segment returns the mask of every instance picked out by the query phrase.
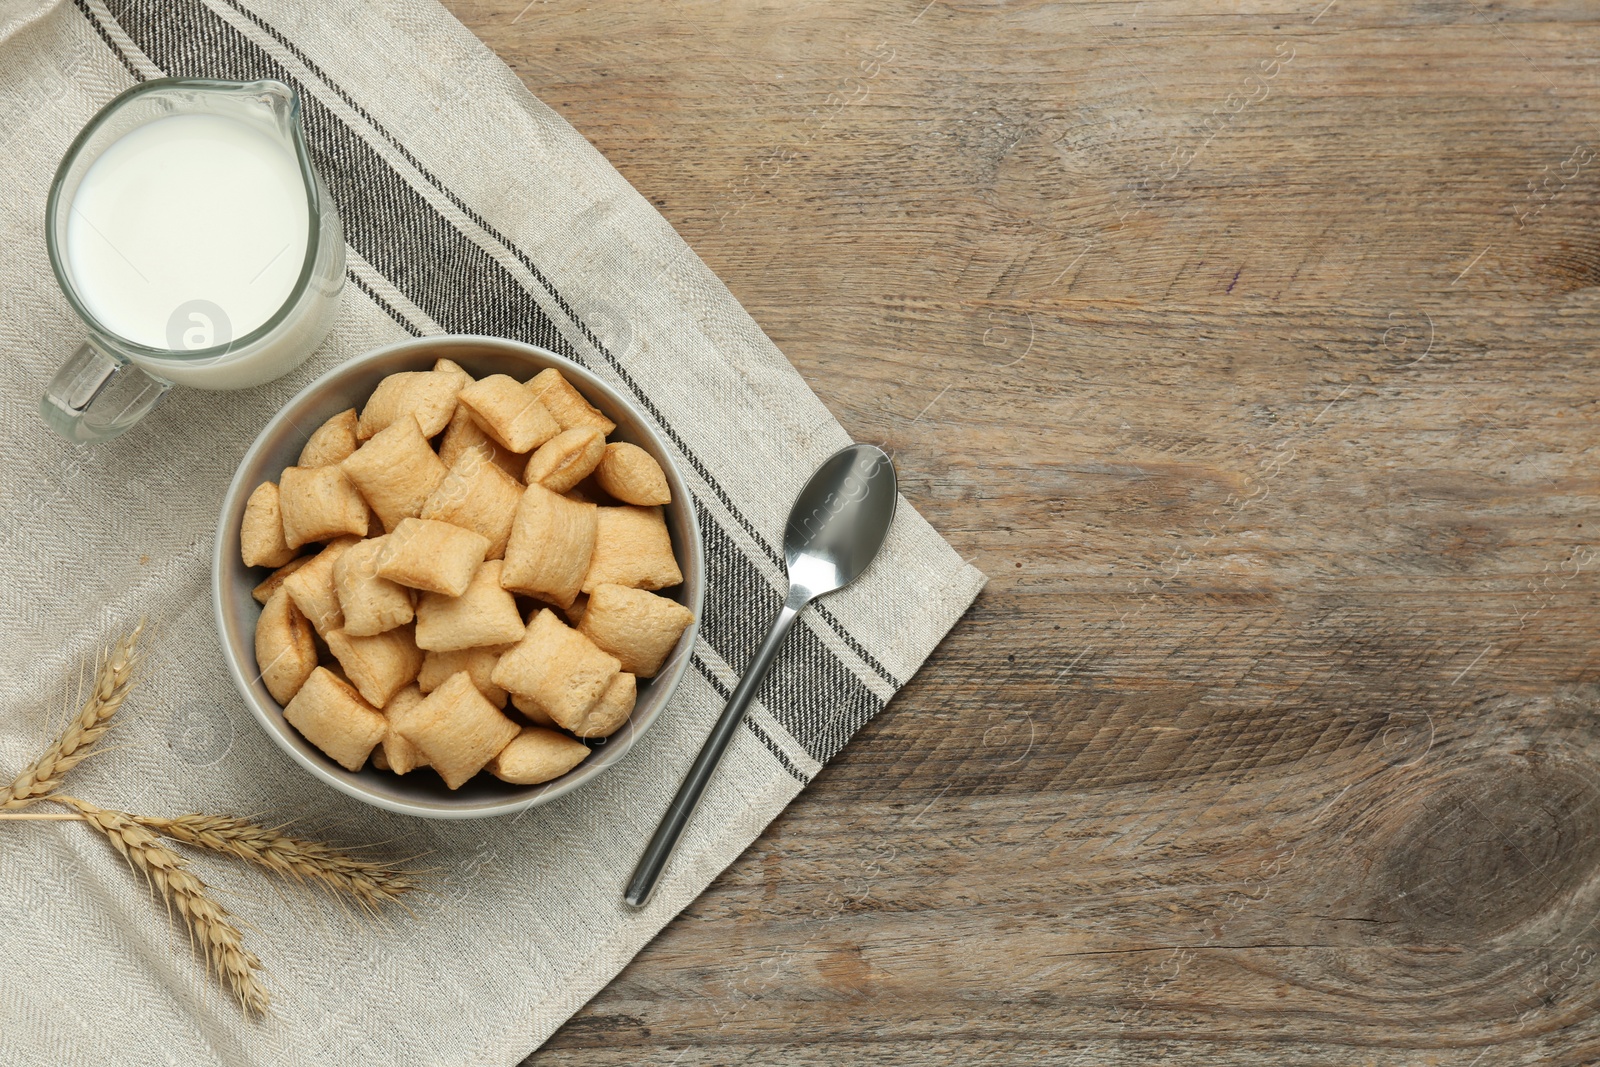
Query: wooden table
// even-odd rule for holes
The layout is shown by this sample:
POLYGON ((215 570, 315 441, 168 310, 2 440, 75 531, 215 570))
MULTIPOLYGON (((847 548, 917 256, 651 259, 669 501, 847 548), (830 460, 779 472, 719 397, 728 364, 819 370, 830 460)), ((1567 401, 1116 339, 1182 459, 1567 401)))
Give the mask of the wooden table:
POLYGON ((1246 5, 861 2, 590 4, 564 0, 456 0, 452 9, 647 195, 734 291, 854 436, 894 448, 908 498, 993 582, 917 678, 732 869, 538 1054, 536 1064, 1105 1064, 1171 1062, 1487 1065, 1600 1058, 1600 709, 1596 325, 1600 313, 1600 31, 1592 5, 1495 3, 1246 5))

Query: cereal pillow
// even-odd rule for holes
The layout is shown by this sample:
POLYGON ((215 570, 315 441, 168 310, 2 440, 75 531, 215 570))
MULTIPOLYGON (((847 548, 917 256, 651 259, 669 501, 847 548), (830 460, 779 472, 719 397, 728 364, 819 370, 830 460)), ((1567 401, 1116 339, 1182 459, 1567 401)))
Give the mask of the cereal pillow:
POLYGON ((556 368, 548 368, 540 372, 527 383, 527 387, 554 417, 562 431, 583 425, 598 428, 603 435, 608 435, 616 428, 614 423, 589 403, 577 389, 573 387, 556 368))
POLYGON ((579 764, 590 752, 586 745, 554 730, 535 726, 523 728, 486 766, 490 773, 509 783, 525 785, 539 784, 561 776, 579 764))
POLYGON ((518 734, 520 728, 486 699, 464 671, 453 676, 423 699, 397 727, 403 736, 419 749, 452 790, 458 789, 480 770, 518 734))
POLYGON ((542 445, 530 456, 524 474, 524 481, 528 484, 538 483, 556 493, 565 493, 594 471, 601 460, 606 448, 604 435, 598 428, 591 426, 579 426, 561 432, 542 445))
POLYGON ((530 701, 562 727, 571 730, 583 722, 584 715, 600 697, 620 669, 617 659, 597 648, 588 638, 568 627, 548 609, 541 609, 529 624, 523 641, 502 656, 491 677, 495 684, 530 701))
POLYGON ((415 643, 412 627, 408 625, 366 637, 352 636, 341 630, 332 630, 324 636, 328 647, 364 700, 376 708, 383 708, 396 693, 417 678, 424 655, 415 643))
POLYGON ((645 506, 670 504, 671 494, 664 471, 652 456, 642 448, 628 442, 617 442, 605 445, 604 454, 594 471, 596 483, 607 493, 626 504, 645 506))
POLYGON ((343 625, 343 615, 339 602, 334 577, 334 569, 338 560, 349 548, 358 543, 355 538, 343 538, 332 542, 306 564, 287 576, 282 583, 283 590, 291 597, 319 634, 325 637, 327 633, 343 625))
POLYGON ((315 557, 311 554, 294 559, 280 567, 253 588, 252 595, 257 602, 265 605, 280 587, 288 576, 312 561, 315 557))
POLYGON ((255 652, 260 675, 270 694, 281 705, 289 702, 317 666, 317 653, 310 624, 286 593, 280 589, 268 602, 262 612, 255 634, 255 652))
POLYGON ((341 467, 382 521, 384 528, 392 532, 405 517, 416 517, 429 497, 445 478, 446 469, 423 435, 415 419, 409 415, 403 415, 368 439, 356 452, 342 462, 341 467))
POLYGON ((626 507, 598 507, 594 552, 582 584, 582 592, 591 593, 600 585, 609 583, 650 590, 672 587, 682 582, 682 574, 672 550, 670 537, 660 508, 626 507))
POLYGON ((363 440, 369 439, 404 415, 410 415, 415 418, 424 436, 430 438, 441 432, 448 424, 455 411, 458 394, 469 379, 464 372, 447 371, 402 372, 389 375, 380 382, 362 410, 358 422, 357 436, 363 440))
POLYGON ((504 556, 523 486, 478 450, 469 450, 461 454, 422 506, 420 517, 446 522, 482 534, 490 543, 485 558, 499 559, 504 556))
POLYGON ((555 436, 561 429, 549 412, 526 387, 507 375, 491 375, 468 386, 460 392, 460 403, 469 409, 480 427, 496 442, 515 453, 525 453, 555 436))
POLYGON ((484 432, 465 405, 459 405, 440 441, 438 456, 447 468, 453 466, 466 451, 479 451, 514 479, 520 478, 527 458, 501 446, 484 432))
POLYGON ((247 566, 280 567, 290 562, 296 555, 296 550, 287 544, 283 528, 278 485, 269 481, 257 487, 247 501, 242 519, 240 536, 242 561, 247 566))
POLYGON ((310 467, 286 467, 280 476, 278 492, 285 542, 291 550, 311 542, 326 541, 342 535, 366 536, 368 529, 367 503, 339 466, 310 467))
POLYGON ((334 562, 333 580, 343 618, 342 628, 349 636, 372 636, 411 622, 415 616, 411 590, 379 576, 377 572, 377 558, 385 548, 386 536, 356 542, 334 562))
POLYGON ((313 467, 335 465, 341 462, 355 451, 359 444, 357 434, 358 416, 353 407, 331 417, 313 433, 302 450, 297 465, 304 467, 313 467))
POLYGON ((466 672, 488 700, 497 707, 504 707, 507 697, 506 691, 492 683, 492 673, 501 655, 512 646, 482 646, 445 652, 427 651, 417 681, 423 694, 430 693, 455 673, 466 672))
POLYGON ((506 549, 502 580, 504 587, 565 607, 573 603, 588 572, 596 542, 596 505, 574 502, 539 485, 529 485, 522 494, 506 549))
POLYGON ((423 593, 417 607, 416 639, 419 647, 431 651, 452 651, 474 647, 510 644, 520 640, 525 630, 519 610, 511 593, 501 586, 501 560, 489 560, 480 565, 466 590, 459 596, 452 597, 432 592, 423 593))
POLYGON ((327 669, 319 666, 311 674, 284 710, 284 718, 310 742, 347 770, 359 771, 386 731, 387 725, 383 715, 364 701, 357 692, 327 669))
POLYGON ((465 591, 489 548, 489 540, 481 534, 439 521, 407 517, 387 536, 385 548, 377 558, 379 575, 402 585, 421 590, 459 596, 465 591))
POLYGON ((603 650, 616 657, 625 671, 647 678, 655 675, 693 618, 693 612, 677 602, 649 591, 603 582, 594 588, 577 629, 603 650))
POLYGON ((501 781, 521 787, 551 781, 579 766, 591 749, 630 722, 641 678, 657 676, 694 618, 687 608, 653 592, 682 581, 661 507, 672 500, 664 469, 644 448, 605 439, 617 427, 554 367, 524 383, 502 373, 478 379, 453 360, 441 358, 429 370, 394 373, 377 383, 365 404, 329 416, 306 440, 295 464, 257 487, 243 507, 238 548, 245 565, 272 569, 251 591, 262 607, 254 635, 259 676, 291 725, 337 764, 355 773, 366 765, 401 776, 430 766, 453 791, 486 770, 501 781))
POLYGON ((424 692, 414 683, 403 688, 393 696, 383 710, 388 727, 379 748, 373 753, 376 765, 378 753, 383 755, 387 770, 403 775, 419 767, 427 766, 427 757, 399 732, 400 727, 410 723, 414 712, 424 699, 424 692))

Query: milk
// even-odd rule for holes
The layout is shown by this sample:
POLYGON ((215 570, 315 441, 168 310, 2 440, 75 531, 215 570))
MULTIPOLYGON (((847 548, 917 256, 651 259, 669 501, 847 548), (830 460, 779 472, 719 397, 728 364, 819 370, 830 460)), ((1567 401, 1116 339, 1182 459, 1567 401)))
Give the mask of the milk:
MULTIPOLYGON (((85 172, 73 196, 65 234, 65 261, 80 301, 108 332, 151 348, 181 353, 237 341, 266 323, 290 300, 306 261, 311 222, 307 187, 293 146, 270 125, 223 113, 172 114, 135 127, 107 147, 85 172)), ((298 363, 326 330, 338 289, 336 277, 306 291, 277 329, 261 341, 208 360, 133 358, 164 379, 207 388, 239 388, 272 379, 298 363)))

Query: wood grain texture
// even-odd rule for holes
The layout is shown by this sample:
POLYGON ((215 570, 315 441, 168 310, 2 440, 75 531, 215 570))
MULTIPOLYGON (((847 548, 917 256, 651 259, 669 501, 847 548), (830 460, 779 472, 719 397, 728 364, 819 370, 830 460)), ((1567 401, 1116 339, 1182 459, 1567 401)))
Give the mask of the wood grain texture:
POLYGON ((1600 22, 1580 2, 1257 5, 813 0, 652 5, 457 0, 451 8, 648 196, 731 288, 855 437, 894 449, 907 497, 994 581, 918 677, 730 871, 532 1059, 537 1064, 1112 1064, 1158 1062, 1487 1065, 1600 1059, 1600 711, 1596 325, 1600 312, 1600 22))

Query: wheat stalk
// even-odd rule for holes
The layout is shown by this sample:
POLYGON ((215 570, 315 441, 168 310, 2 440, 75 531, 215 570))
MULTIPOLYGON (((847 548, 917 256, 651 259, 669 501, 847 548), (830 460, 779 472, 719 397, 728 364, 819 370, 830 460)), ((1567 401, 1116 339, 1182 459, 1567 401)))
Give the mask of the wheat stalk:
POLYGON ((101 808, 71 796, 55 795, 51 800, 77 809, 136 868, 146 875, 170 905, 175 906, 198 942, 208 967, 213 967, 247 1013, 264 1016, 270 1001, 268 992, 255 975, 260 966, 258 958, 242 946, 242 936, 226 909, 207 893, 205 883, 189 871, 184 860, 166 846, 135 817, 122 812, 101 808))
POLYGON ((0 786, 0 810, 20 808, 42 799, 60 785, 65 774, 85 758, 94 744, 111 726, 111 720, 132 687, 132 677, 140 659, 136 647, 144 626, 142 620, 135 629, 118 641, 109 652, 101 655, 90 694, 76 716, 70 721, 60 737, 31 765, 6 786, 0 786))
POLYGON ((173 818, 131 815, 138 824, 185 844, 225 854, 296 880, 316 882, 328 890, 350 896, 371 913, 419 887, 409 874, 394 867, 353 857, 320 842, 294 837, 236 817, 189 814, 173 818))
POLYGON ((257 977, 259 958, 243 947, 243 938, 230 913, 207 892, 206 884, 190 871, 187 862, 157 835, 238 858, 285 877, 315 882, 332 892, 349 896, 370 912, 419 888, 412 875, 395 867, 352 857, 320 842, 297 838, 240 818, 191 814, 168 819, 101 808, 87 801, 53 792, 106 731, 130 690, 140 658, 136 645, 144 628, 143 621, 100 657, 89 696, 59 737, 33 764, 0 790, 0 821, 83 821, 96 828, 157 889, 170 908, 176 908, 197 941, 208 970, 214 969, 248 1015, 265 1015, 271 998, 257 977), (73 809, 72 813, 20 813, 11 810, 47 800, 73 809))

